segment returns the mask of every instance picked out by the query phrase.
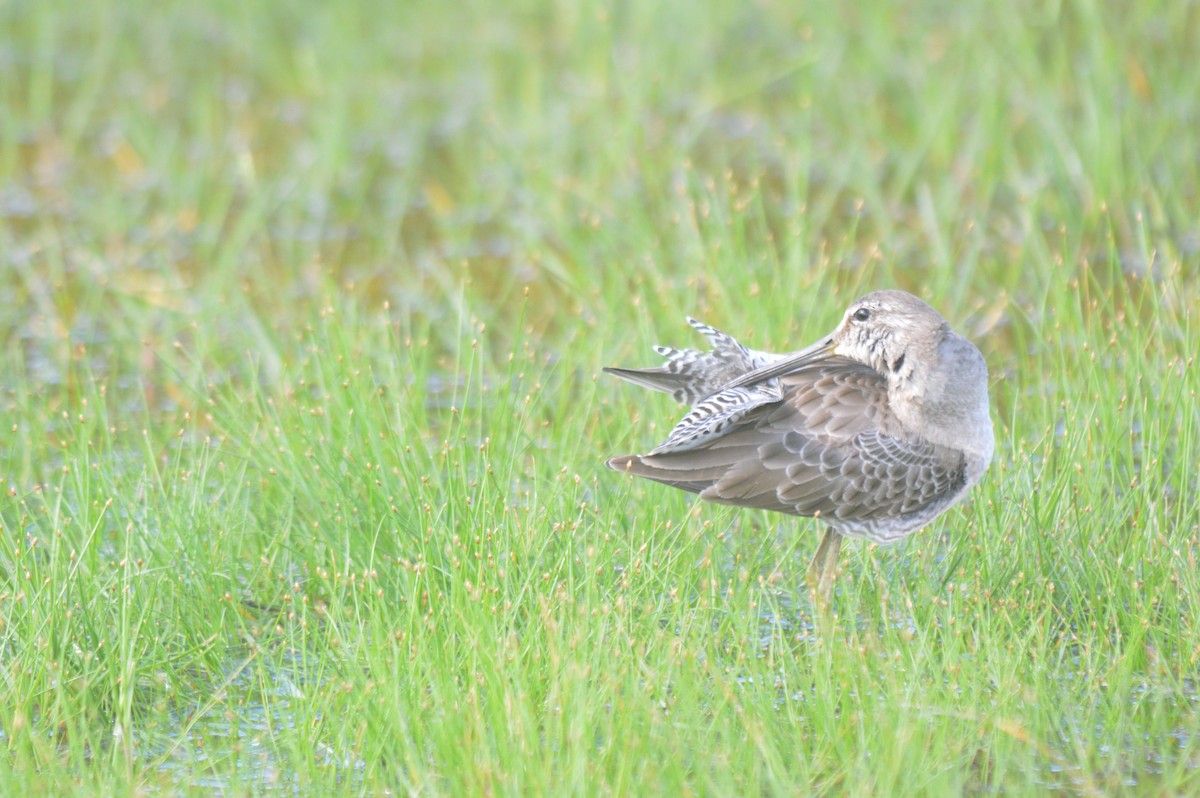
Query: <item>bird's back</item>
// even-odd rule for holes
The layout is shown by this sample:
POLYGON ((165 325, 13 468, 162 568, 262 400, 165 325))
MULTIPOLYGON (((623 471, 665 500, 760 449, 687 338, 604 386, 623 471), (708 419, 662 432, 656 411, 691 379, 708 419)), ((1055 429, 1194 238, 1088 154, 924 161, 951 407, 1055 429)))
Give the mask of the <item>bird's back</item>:
POLYGON ((837 357, 777 379, 777 397, 768 397, 745 410, 736 421, 695 445, 610 459, 609 466, 698 494, 713 502, 821 518, 842 534, 886 543, 916 530, 959 499, 966 489, 964 453, 925 441, 906 431, 889 404, 887 380, 868 366, 837 357))

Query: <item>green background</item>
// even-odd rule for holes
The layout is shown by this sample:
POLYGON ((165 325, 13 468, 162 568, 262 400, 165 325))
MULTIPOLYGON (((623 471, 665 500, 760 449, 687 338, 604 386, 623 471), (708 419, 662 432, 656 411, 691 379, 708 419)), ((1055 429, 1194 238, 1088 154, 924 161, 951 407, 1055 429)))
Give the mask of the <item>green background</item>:
POLYGON ((1200 7, 1195 2, 515 3, 359 2, 3 2, 0 14, 0 792, 7 794, 729 795, 1184 794, 1200 790, 1198 387, 1200 239, 1200 7), (997 458, 970 500, 900 547, 847 546, 831 618, 815 621, 802 578, 819 532, 814 522, 710 505, 603 469, 607 455, 651 449, 681 414, 676 406, 600 375, 601 365, 652 365, 651 344, 696 345, 682 317, 696 315, 762 350, 793 350, 830 331, 854 296, 890 286, 923 296, 981 348, 990 367, 997 458))

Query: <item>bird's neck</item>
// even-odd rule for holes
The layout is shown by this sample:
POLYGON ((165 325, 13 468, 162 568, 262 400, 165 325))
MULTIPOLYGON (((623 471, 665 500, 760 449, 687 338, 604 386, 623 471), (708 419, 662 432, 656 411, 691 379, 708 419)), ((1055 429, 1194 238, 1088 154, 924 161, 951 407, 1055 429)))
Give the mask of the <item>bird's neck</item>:
POLYGON ((933 443, 964 451, 987 463, 991 459, 993 444, 992 428, 987 397, 987 370, 982 358, 974 345, 950 332, 932 351, 923 353, 921 357, 903 356, 903 362, 888 374, 889 393, 893 410, 904 426, 911 430, 920 430, 920 436, 933 443))

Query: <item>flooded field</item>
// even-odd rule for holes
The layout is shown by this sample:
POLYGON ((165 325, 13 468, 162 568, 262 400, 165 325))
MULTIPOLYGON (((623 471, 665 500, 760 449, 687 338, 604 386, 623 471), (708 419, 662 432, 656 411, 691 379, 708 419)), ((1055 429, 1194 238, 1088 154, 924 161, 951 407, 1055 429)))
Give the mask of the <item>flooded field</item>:
POLYGON ((522 2, 502 8, 365 1, 344 4, 0 4, 0 593, 0 793, 38 795, 1185 795, 1200 792, 1200 369, 1200 251, 1195 7, 1116 6, 601 4, 522 2), (816 522, 709 504, 605 469, 607 457, 654 447, 682 415, 668 396, 626 392, 602 367, 653 362, 652 344, 689 341, 686 315, 704 319, 756 349, 787 353, 832 330, 852 297, 894 287, 927 299, 986 359, 997 454, 968 500, 898 547, 846 544, 828 613, 813 606, 804 576, 822 529, 816 522))

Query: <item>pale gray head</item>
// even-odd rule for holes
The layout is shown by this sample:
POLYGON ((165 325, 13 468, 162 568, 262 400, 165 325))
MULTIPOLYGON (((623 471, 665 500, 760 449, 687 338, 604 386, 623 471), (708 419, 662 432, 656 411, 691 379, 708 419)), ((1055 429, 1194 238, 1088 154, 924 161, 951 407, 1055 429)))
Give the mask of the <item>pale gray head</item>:
POLYGON ((912 431, 929 440, 969 452, 977 457, 971 467, 973 479, 985 468, 993 453, 992 427, 988 407, 986 363, 973 343, 955 333, 936 310, 916 297, 902 291, 886 290, 867 294, 851 304, 827 344, 830 353, 863 363, 887 378, 893 411, 912 431))
POLYGON ((917 362, 928 362, 934 358, 941 343, 951 332, 946 320, 927 303, 904 291, 884 290, 868 294, 854 301, 845 312, 842 322, 831 336, 834 354, 868 365, 877 372, 888 376, 890 381, 902 381, 910 378, 917 362))

